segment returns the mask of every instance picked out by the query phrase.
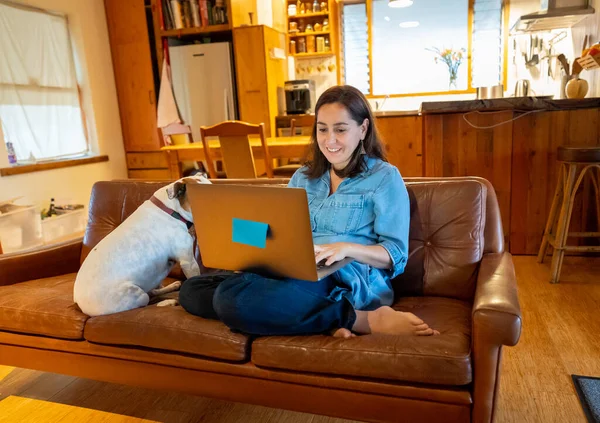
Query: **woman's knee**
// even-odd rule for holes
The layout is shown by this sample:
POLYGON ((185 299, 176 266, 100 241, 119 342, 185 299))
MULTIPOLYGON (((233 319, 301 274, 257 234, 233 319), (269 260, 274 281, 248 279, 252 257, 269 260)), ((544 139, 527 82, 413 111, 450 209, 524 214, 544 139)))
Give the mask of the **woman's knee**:
POLYGON ((256 314, 255 305, 255 301, 257 296, 252 294, 252 290, 253 275, 247 274, 242 274, 236 277, 233 277, 221 283, 216 290, 213 299, 213 306, 216 313, 221 321, 231 328, 243 331, 247 330, 247 326, 256 314))

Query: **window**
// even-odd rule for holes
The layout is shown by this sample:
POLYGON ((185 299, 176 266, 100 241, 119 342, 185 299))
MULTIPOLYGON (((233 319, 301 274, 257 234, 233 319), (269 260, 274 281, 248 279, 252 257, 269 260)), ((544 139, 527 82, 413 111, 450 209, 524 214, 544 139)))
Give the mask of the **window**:
POLYGON ((434 94, 446 92, 460 93, 473 92, 473 87, 494 85, 502 81, 502 0, 397 0, 397 4, 404 7, 392 7, 388 0, 341 0, 341 46, 344 82, 356 86, 364 93, 376 96, 434 94), (436 51, 451 59, 452 69, 436 51))
POLYGON ((55 159, 87 153, 88 149, 81 108, 67 21, 65 16, 0 1, 0 55, 2 59, 0 66, 0 116, 5 142, 12 142, 18 161, 55 159))

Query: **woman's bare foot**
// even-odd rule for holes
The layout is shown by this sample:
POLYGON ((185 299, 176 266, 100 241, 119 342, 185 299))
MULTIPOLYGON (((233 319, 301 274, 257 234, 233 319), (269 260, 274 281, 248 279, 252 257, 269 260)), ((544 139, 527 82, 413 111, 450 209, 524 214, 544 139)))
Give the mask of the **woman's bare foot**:
POLYGON ((353 333, 349 330, 345 328, 340 328, 331 331, 331 335, 334 337, 348 339, 352 337, 356 337, 356 334, 353 333))
POLYGON ((411 313, 397 311, 387 306, 383 306, 373 311, 356 311, 356 321, 352 329, 354 332, 367 334, 369 333, 378 334, 401 335, 418 335, 422 336, 439 335, 439 331, 434 330, 419 318, 411 313))

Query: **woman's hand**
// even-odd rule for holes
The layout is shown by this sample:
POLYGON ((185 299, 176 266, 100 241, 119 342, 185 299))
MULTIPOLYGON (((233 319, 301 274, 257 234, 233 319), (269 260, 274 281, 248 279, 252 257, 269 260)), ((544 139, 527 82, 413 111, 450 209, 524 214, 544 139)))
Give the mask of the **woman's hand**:
POLYGON ((314 245, 315 257, 316 264, 325 259, 326 260, 325 265, 328 266, 336 262, 344 259, 349 256, 352 244, 348 243, 341 242, 335 243, 319 245, 314 245))
POLYGON ((325 265, 330 265, 345 258, 350 257, 359 262, 381 269, 390 269, 393 265, 390 255, 385 248, 379 245, 373 245, 369 246, 353 243, 340 242, 330 244, 314 245, 315 257, 316 264, 325 259, 325 265))

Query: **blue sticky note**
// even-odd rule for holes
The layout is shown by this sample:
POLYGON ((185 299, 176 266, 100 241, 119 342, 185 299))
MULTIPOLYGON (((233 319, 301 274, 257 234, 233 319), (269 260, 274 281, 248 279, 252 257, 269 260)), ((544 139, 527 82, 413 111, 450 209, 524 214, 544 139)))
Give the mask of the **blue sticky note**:
POLYGON ((266 242, 268 227, 268 223, 257 222, 243 219, 233 218, 232 237, 233 242, 252 246, 260 248, 266 248, 266 242))

